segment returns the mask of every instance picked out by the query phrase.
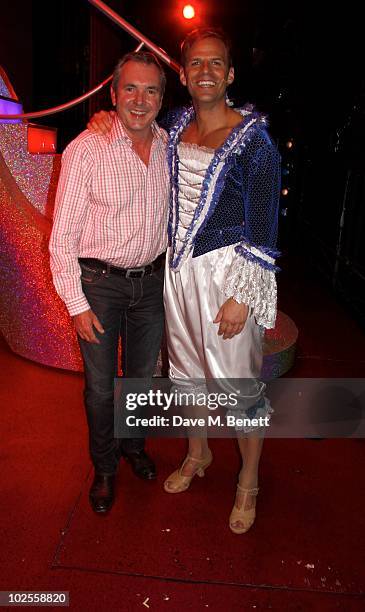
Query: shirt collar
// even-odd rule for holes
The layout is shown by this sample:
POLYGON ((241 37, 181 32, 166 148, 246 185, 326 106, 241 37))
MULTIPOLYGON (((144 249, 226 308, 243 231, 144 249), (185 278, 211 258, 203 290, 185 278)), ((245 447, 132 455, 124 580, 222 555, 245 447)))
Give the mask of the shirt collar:
MULTIPOLYGON (((110 144, 117 144, 121 142, 127 142, 131 147, 132 142, 124 127, 122 122, 115 112, 114 116, 111 130, 109 134, 109 138, 110 144)), ((168 137, 166 131, 159 127, 155 120, 152 124, 153 139, 157 139, 162 141, 163 143, 167 143, 168 137)))

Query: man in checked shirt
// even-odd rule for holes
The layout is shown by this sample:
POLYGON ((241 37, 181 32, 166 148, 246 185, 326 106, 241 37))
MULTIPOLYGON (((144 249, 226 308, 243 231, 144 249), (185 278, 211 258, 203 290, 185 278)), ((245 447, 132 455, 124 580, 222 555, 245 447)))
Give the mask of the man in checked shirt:
POLYGON ((94 512, 103 513, 110 509, 114 500, 114 482, 120 456, 124 456, 131 464, 135 473, 145 479, 156 478, 155 466, 145 452, 143 439, 115 440, 114 433, 113 382, 116 375, 119 335, 122 341, 122 368, 125 376, 136 378, 151 377, 156 363, 164 324, 162 292, 163 288, 163 255, 167 245, 167 213, 169 182, 166 158, 166 133, 156 125, 155 119, 160 109, 166 80, 164 72, 155 56, 148 52, 133 52, 123 57, 116 66, 111 87, 111 98, 116 111, 108 137, 85 130, 64 151, 56 201, 54 224, 50 242, 51 268, 56 289, 65 303, 74 323, 83 357, 85 374, 85 403, 89 432, 90 453, 95 469, 94 481, 90 490, 90 502, 94 512))

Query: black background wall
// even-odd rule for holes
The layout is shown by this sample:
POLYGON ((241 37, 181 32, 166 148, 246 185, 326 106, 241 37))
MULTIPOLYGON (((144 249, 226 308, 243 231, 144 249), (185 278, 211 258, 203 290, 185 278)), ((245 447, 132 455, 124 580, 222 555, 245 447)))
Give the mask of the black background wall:
POLYGON ((0 4, 0 64, 5 70, 22 102, 29 108, 32 104, 33 84, 33 59, 32 55, 33 45, 33 6, 32 2, 21 2, 18 0, 3 0, 0 4))

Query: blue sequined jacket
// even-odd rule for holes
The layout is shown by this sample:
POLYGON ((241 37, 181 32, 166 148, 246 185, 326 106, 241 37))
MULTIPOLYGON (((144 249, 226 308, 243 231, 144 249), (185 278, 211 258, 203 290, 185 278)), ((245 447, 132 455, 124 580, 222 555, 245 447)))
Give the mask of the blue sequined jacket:
POLYGON ((234 244, 237 255, 223 289, 227 296, 248 304, 252 307, 258 323, 266 327, 273 327, 275 322, 276 304, 275 258, 279 255, 276 250, 280 188, 280 156, 266 129, 266 120, 262 115, 248 108, 238 109, 242 116, 242 122, 233 130, 221 147, 217 149, 204 177, 201 196, 182 246, 178 251, 176 243, 176 234, 179 220, 178 181, 179 165, 178 146, 180 135, 195 115, 192 107, 181 114, 170 131, 168 158, 172 184, 169 221, 170 266, 177 271, 190 252, 194 258, 215 249, 234 244))

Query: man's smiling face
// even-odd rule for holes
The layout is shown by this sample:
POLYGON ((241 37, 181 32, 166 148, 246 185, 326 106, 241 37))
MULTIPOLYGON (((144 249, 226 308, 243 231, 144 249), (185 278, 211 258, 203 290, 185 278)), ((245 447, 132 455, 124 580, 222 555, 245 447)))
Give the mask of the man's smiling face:
POLYGON ((228 65, 228 57, 227 50, 224 44, 219 38, 209 37, 196 41, 187 52, 185 65, 181 70, 180 75, 180 79, 183 85, 186 85, 193 100, 203 103, 212 103, 225 98, 226 87, 233 82, 234 76, 234 69, 228 65))
POLYGON ((148 134, 152 123, 160 110, 162 101, 161 76, 157 66, 134 61, 128 61, 122 66, 116 91, 111 87, 111 95, 113 104, 116 105, 116 111, 126 130, 131 136, 136 135, 143 136, 148 134))

